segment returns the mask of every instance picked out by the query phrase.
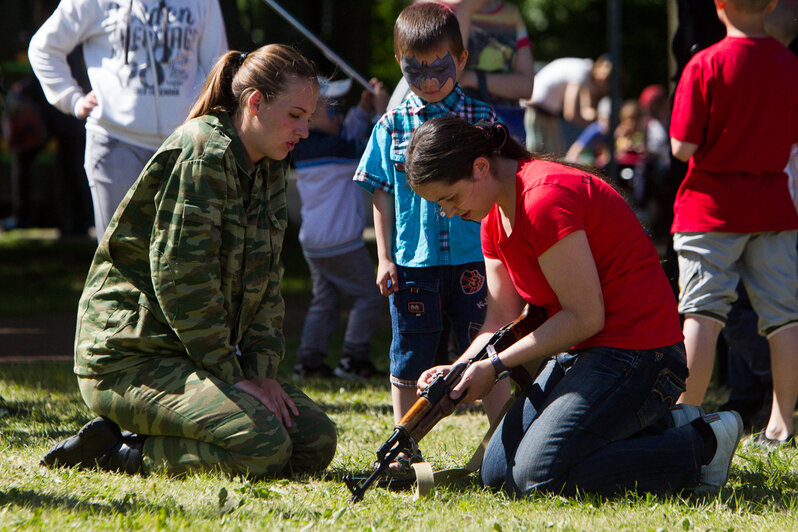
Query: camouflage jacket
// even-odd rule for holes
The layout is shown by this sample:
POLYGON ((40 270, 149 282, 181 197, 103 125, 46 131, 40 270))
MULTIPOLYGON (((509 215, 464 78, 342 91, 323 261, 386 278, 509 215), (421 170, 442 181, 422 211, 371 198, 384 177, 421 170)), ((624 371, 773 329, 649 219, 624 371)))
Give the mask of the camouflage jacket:
POLYGON ((285 198, 287 163, 264 159, 253 165, 227 114, 221 114, 192 119, 176 130, 154 155, 118 208, 95 255, 79 305, 75 350, 75 373, 80 376, 95 376, 121 371, 153 356, 186 356, 203 369, 229 383, 257 376, 274 377, 285 349, 282 331, 284 304, 280 291, 283 270, 280 255, 287 218, 285 198))

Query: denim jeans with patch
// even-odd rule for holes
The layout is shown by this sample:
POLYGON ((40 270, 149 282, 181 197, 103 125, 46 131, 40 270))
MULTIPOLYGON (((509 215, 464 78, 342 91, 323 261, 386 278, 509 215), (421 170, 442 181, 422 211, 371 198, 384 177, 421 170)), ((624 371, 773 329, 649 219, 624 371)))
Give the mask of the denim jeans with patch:
POLYGON ((390 353, 391 365, 391 382, 398 387, 414 388, 422 372, 434 365, 438 344, 443 328, 443 315, 447 316, 451 323, 451 329, 458 351, 462 353, 470 344, 484 322, 487 293, 484 263, 476 262, 467 264, 415 268, 397 266, 399 290, 389 297, 393 336, 390 353))
POLYGON ((675 429, 668 413, 684 388, 687 371, 683 344, 648 350, 630 350, 595 346, 577 353, 562 353, 548 362, 532 387, 515 402, 497 429, 487 448, 482 464, 481 479, 486 486, 503 489, 512 494, 523 495, 535 490, 567 494, 583 491, 606 494, 628 489, 659 493, 665 493, 695 486, 699 479, 702 458, 706 453, 701 437, 689 424, 675 429))

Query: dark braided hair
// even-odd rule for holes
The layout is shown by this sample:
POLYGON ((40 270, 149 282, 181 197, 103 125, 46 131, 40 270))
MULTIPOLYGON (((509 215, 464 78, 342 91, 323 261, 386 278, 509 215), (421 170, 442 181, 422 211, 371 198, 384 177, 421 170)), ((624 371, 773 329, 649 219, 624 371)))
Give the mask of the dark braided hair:
POLYGON ((421 125, 413 134, 407 149, 405 165, 407 184, 412 187, 422 184, 434 182, 442 182, 449 185, 472 175, 474 160, 479 157, 491 158, 495 156, 518 160, 532 159, 552 162, 581 171, 603 180, 621 193, 616 184, 594 169, 562 160, 555 155, 529 152, 514 138, 510 135, 508 128, 502 123, 497 122, 493 123, 481 122, 473 125, 453 116, 445 116, 430 120, 421 125))

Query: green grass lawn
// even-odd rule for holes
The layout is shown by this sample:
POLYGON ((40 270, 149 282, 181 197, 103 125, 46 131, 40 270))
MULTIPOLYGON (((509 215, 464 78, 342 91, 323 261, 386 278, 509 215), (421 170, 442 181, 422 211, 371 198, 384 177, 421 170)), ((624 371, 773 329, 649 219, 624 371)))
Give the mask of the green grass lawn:
POLYGON ((69 239, 63 240, 43 237, 44 232, 37 230, 18 230, 0 234, 0 316, 49 312, 75 311, 77 304, 97 242, 92 238, 69 239))
MULTIPOLYGON (((437 488, 429 498, 415 501, 412 491, 394 491, 373 487, 360 504, 348 504, 349 492, 340 480, 345 473, 364 471, 374 458, 374 451, 391 432, 390 397, 386 383, 378 380, 356 385, 338 380, 305 382, 304 390, 327 409, 340 431, 336 457, 325 475, 256 481, 202 473, 178 480, 157 474, 146 478, 101 472, 45 469, 37 463, 53 442, 72 434, 92 416, 79 397, 69 363, 45 362, 0 366, 0 530, 179 529, 204 530, 602 530, 798 530, 798 481, 795 451, 765 452, 742 447, 734 460, 730 481, 718 496, 705 499, 662 497, 631 493, 611 498, 588 496, 571 498, 543 495, 517 500, 483 490, 474 475, 448 487, 437 488)), ((486 428, 483 414, 469 410, 444 419, 421 444, 434 468, 446 468, 464 464, 486 428)))
MULTIPOLYGON (((751 530, 798 531, 798 452, 789 449, 771 452, 741 447, 734 459, 730 481, 717 496, 704 499, 629 493, 610 498, 587 496, 568 498, 542 494, 517 501, 481 488, 475 475, 434 491, 429 498, 414 501, 413 492, 373 487, 360 504, 349 505, 349 493, 341 480, 346 473, 367 471, 377 448, 392 432, 389 387, 381 378, 357 385, 337 379, 305 381, 302 388, 325 408, 338 427, 339 439, 336 457, 324 475, 256 481, 205 473, 176 480, 159 474, 146 478, 92 471, 50 470, 37 464, 50 445, 74 433, 93 416, 82 402, 69 363, 36 362, 0 366, 0 530, 320 530, 751 530)), ((73 309, 94 247, 90 241, 77 244, 0 235, 0 314, 73 309)), ((422 448, 435 469, 464 465, 487 427, 480 411, 463 411, 442 421, 422 442, 422 448)), ((289 302, 305 305, 310 287, 306 268, 296 248, 287 244, 285 293, 289 302)), ((286 331, 288 351, 280 373, 288 377, 298 339, 297 323, 286 331)), ((387 353, 390 330, 382 321, 375 339, 375 353, 387 353)), ((721 404, 725 391, 715 387, 708 398, 709 407, 721 404)), ((331 364, 339 354, 333 349, 331 364)))

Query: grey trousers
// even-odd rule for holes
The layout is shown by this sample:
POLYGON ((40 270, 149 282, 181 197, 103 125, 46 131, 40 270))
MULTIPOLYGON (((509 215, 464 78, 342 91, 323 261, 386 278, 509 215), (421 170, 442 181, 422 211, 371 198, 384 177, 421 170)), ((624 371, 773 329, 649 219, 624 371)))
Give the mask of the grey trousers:
POLYGON ((139 175, 155 151, 126 143, 120 140, 92 131, 87 131, 84 166, 88 180, 92 198, 97 239, 100 241, 117 207, 139 175))
POLYGON ((352 303, 349 315, 344 340, 343 355, 360 360, 368 359, 370 344, 384 300, 377 287, 373 261, 365 246, 344 254, 323 258, 314 258, 306 257, 311 273, 313 288, 313 296, 306 316, 300 345, 297 352, 297 363, 312 367, 320 365, 327 353, 329 339, 339 324, 343 303, 348 300, 352 303))

